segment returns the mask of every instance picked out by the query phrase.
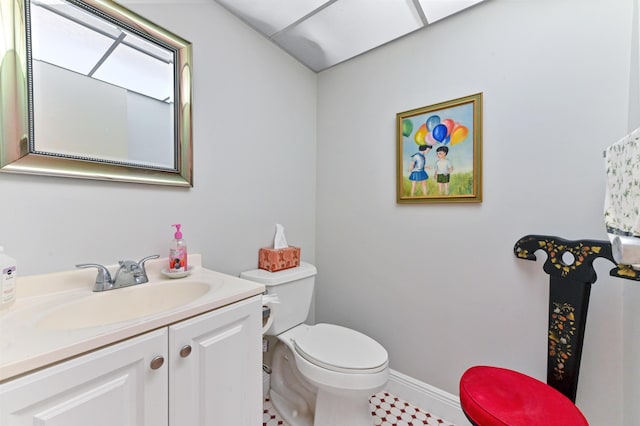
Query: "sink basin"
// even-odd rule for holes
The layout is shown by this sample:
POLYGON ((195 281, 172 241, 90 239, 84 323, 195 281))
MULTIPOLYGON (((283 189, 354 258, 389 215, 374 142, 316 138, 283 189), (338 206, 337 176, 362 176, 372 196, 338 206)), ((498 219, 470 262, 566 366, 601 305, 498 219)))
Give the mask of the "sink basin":
POLYGON ((115 323, 143 317, 189 304, 209 292, 213 286, 205 282, 176 280, 176 281, 147 284, 89 294, 90 295, 63 305, 44 315, 37 323, 38 328, 53 330, 66 330, 93 327, 115 323))

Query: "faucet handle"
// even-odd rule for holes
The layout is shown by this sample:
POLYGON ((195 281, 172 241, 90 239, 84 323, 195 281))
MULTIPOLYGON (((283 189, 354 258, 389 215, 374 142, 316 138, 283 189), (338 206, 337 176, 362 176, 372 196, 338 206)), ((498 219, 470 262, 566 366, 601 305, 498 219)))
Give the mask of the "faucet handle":
POLYGON ((152 255, 145 257, 138 262, 138 265, 142 268, 143 272, 145 272, 146 274, 144 263, 145 265, 145 262, 152 259, 156 259, 160 257, 158 254, 154 254, 156 255, 152 255))
POLYGON ((104 266, 100 264, 90 263, 80 264, 74 265, 78 268, 87 268, 94 267, 98 269, 98 273, 96 278, 95 287, 96 288, 112 284, 111 276, 109 270, 104 266))
POLYGON ((145 267, 145 262, 151 259, 159 258, 159 255, 154 255, 148 256, 142 259, 137 263, 132 261, 120 262, 121 266, 126 266, 129 272, 133 274, 134 278, 136 284, 140 284, 148 282, 148 279, 145 267))

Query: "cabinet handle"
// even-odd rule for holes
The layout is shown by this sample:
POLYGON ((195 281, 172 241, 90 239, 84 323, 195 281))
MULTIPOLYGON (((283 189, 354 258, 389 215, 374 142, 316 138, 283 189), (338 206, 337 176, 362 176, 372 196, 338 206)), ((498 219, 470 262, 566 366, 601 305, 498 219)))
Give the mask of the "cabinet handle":
POLYGON ((150 368, 154 370, 156 370, 160 368, 164 363, 164 358, 161 356, 157 356, 153 358, 150 363, 150 368))
POLYGON ((189 356, 191 354, 192 348, 190 345, 186 345, 182 347, 179 353, 181 357, 185 358, 189 356))

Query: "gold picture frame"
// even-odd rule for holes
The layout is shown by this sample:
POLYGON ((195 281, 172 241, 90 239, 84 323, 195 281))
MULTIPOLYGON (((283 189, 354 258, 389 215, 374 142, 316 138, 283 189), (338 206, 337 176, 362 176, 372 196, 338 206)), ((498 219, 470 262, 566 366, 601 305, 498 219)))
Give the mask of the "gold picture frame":
POLYGON ((482 92, 471 95, 399 113, 396 116, 397 138, 397 203, 476 203, 482 201, 482 92))

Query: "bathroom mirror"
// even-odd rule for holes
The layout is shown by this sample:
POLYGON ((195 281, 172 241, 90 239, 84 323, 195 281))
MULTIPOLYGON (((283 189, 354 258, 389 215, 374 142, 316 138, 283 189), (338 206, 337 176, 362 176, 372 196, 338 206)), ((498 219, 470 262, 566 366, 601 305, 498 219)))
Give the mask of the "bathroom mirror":
POLYGON ((189 42, 109 0, 1 0, 0 11, 3 31, 0 36, 0 171, 178 186, 193 186, 191 105, 192 93, 192 48, 189 42))

